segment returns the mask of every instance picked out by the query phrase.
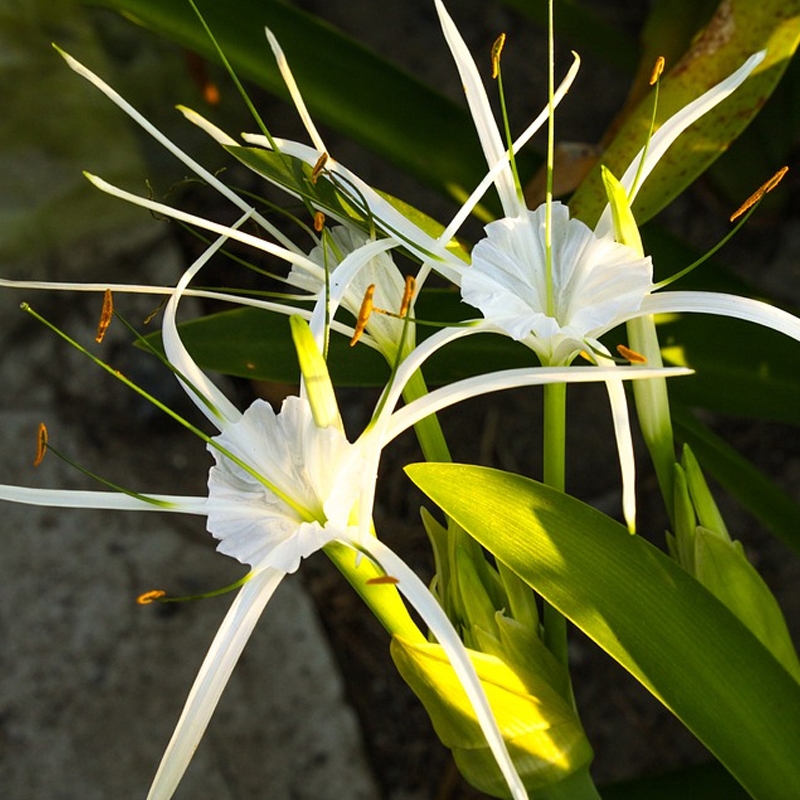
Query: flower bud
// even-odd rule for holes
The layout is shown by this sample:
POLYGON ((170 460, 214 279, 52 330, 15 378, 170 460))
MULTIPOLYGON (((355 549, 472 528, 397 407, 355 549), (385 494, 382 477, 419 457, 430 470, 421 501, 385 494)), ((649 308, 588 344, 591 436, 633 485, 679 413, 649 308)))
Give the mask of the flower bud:
MULTIPOLYGON (((593 752, 572 705, 543 677, 532 671, 526 672, 524 679, 497 657, 470 650, 469 654, 488 699, 515 766, 527 789, 532 793, 565 780, 579 779, 587 775, 593 752)), ((460 772, 471 785, 493 797, 507 797, 507 786, 489 749, 471 705, 442 648, 437 643, 416 643, 395 635, 390 646, 391 654, 398 671, 424 705, 439 738, 452 752, 460 772)))

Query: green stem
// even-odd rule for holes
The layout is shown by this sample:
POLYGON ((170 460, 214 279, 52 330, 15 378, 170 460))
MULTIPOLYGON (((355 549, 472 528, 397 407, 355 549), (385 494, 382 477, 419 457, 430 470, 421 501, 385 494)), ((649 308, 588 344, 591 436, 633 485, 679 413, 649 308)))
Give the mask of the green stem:
MULTIPOLYGON (((544 483, 563 491, 565 486, 566 392, 566 384, 549 384, 544 386, 544 467, 543 471, 544 483)), ((548 603, 543 603, 544 643, 562 665, 568 666, 567 639, 567 626, 565 617, 548 603)))

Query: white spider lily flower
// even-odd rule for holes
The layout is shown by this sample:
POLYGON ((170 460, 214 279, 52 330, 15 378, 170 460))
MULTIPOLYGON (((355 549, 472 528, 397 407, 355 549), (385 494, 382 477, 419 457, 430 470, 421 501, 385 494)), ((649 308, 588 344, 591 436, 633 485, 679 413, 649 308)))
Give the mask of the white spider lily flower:
MULTIPOLYGON (((387 250, 396 245, 390 240, 372 240, 354 225, 336 225, 324 234, 320 243, 309 254, 309 259, 319 266, 314 273, 302 265, 293 265, 287 280, 292 285, 305 290, 316 297, 324 296, 326 270, 330 281, 327 313, 332 317, 340 304, 355 318, 359 318, 365 296, 369 292, 375 308, 397 315, 401 309, 405 296, 405 280, 387 250), (366 254, 365 246, 371 243, 376 255, 367 260, 347 258, 358 251, 366 254)), ((365 322, 365 335, 363 341, 371 339, 390 364, 394 363, 404 334, 404 328, 408 323, 397 317, 378 312, 371 314, 365 322)), ((407 341, 413 341, 413 331, 406 330, 407 341)), ((319 323, 316 319, 312 323, 312 330, 318 331, 319 323)), ((320 305, 317 318, 323 310, 320 305)))

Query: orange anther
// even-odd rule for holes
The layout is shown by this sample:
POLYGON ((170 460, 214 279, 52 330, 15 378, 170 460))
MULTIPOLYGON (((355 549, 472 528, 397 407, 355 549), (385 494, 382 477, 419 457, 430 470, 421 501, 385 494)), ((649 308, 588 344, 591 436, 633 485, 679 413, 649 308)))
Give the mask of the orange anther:
POLYGON ((163 590, 152 590, 138 596, 136 600, 137 604, 144 605, 150 604, 166 596, 166 592, 163 590))
POLYGON ((38 467, 42 461, 47 450, 48 440, 48 436, 47 429, 44 423, 40 423, 38 428, 37 437, 37 449, 35 459, 33 463, 33 467, 38 467))
POLYGON ((729 218, 732 223, 740 216, 762 199, 762 197, 776 187, 788 171, 788 166, 784 166, 779 170, 743 203, 741 207, 729 218))
POLYGON ((324 213, 320 211, 317 211, 314 216, 314 220, 313 225, 315 231, 319 233, 323 230, 325 223, 326 218, 324 213))
POLYGON ((665 65, 665 60, 663 56, 658 56, 654 65, 649 82, 651 86, 657 83, 657 82, 663 73, 665 65))
POLYGON ((400 308, 399 313, 399 318, 404 318, 407 314, 416 289, 416 279, 412 274, 405 277, 405 286, 400 308))
POLYGON ((312 184, 316 184, 317 180, 324 169, 328 159, 328 154, 325 152, 323 152, 318 159, 312 171, 311 176, 311 180, 312 184))
POLYGON ((99 322, 95 339, 98 344, 102 342, 113 317, 113 297, 110 289, 105 289, 104 298, 99 322))
POLYGON ((399 583, 399 579, 393 576, 387 575, 377 577, 368 579, 366 582, 367 585, 395 585, 399 583))
POLYGON ((495 41, 491 49, 492 78, 497 79, 499 72, 500 58, 506 39, 506 34, 502 32, 495 41))
POLYGON ((647 359, 641 354, 629 348, 623 344, 619 344, 616 348, 621 357, 632 363, 639 364, 643 364, 647 363, 647 359))
POLYGON ((365 329, 373 309, 373 299, 375 288, 375 284, 370 284, 366 291, 359 311, 354 334, 350 341, 350 347, 354 346, 359 340, 365 329))

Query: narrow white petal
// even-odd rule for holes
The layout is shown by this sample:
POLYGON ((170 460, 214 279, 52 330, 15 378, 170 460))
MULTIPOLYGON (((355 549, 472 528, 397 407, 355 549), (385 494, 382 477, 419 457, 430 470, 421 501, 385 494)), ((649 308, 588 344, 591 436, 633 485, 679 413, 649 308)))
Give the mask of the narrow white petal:
MULTIPOLYGON (((448 243, 456 234, 490 186, 504 170, 508 170, 508 153, 504 152, 503 157, 494 164, 456 214, 439 239, 444 244, 448 243)), ((513 153, 517 154, 548 118, 549 108, 545 107, 529 126, 513 143, 513 153)), ((578 55, 573 53, 573 62, 566 76, 554 93, 553 103, 555 109, 567 93, 577 75, 580 65, 580 59, 578 55)))
POLYGON ((634 534, 636 530, 636 470, 628 406, 624 389, 621 383, 617 381, 608 381, 606 384, 611 408, 622 479, 622 505, 623 515, 629 531, 634 534))
POLYGON ((501 162, 504 166, 498 172, 495 178, 495 184, 506 216, 515 216, 525 209, 517 193, 512 173, 507 159, 505 146, 496 122, 482 81, 474 61, 456 26, 440 0, 435 0, 436 8, 445 38, 453 56, 463 84, 463 88, 484 153, 489 169, 501 162))
MULTIPOLYGON (((449 252, 441 242, 429 235, 408 219, 364 181, 345 167, 329 156, 325 169, 340 177, 343 185, 355 189, 350 201, 360 206, 362 201, 367 203, 368 212, 382 231, 395 238, 423 261, 434 259, 438 271, 445 277, 456 282, 465 263, 449 252)), ((286 155, 299 159, 312 166, 316 164, 322 152, 303 144, 289 140, 275 139, 276 146, 286 155)), ((270 149, 270 144, 264 136, 257 134, 243 134, 245 141, 254 145, 270 149)), ((352 224, 352 220, 331 215, 342 224, 352 224)))
POLYGON ((285 573, 274 570, 256 572, 241 589, 225 617, 212 643, 200 669, 147 796, 147 800, 170 800, 188 766, 235 666, 259 618, 285 573))
POLYGON ((377 539, 372 539, 365 548, 387 573, 399 580, 397 587, 423 619, 445 652, 474 709, 480 725, 494 756, 515 800, 527 800, 528 795, 514 765, 474 667, 461 640, 436 599, 413 571, 390 549, 377 539))
POLYGON ((109 491, 68 490, 46 489, 9 485, 0 485, 0 500, 44 507, 72 508, 150 511, 160 511, 203 515, 207 515, 207 498, 156 494, 145 495, 163 505, 157 505, 124 493, 109 491))
POLYGON ((772 329, 800 342, 800 319, 792 314, 758 300, 715 292, 685 291, 670 291, 649 295, 645 300, 637 316, 662 313, 704 313, 744 320, 772 329))
POLYGON ((176 108, 188 121, 204 132, 221 145, 226 146, 241 146, 238 142, 225 132, 198 113, 191 109, 179 104, 176 108))
MULTIPOLYGON (((256 236, 235 230, 230 227, 184 212, 170 206, 147 199, 121 189, 98 177, 89 173, 84 173, 89 181, 99 189, 113 196, 154 212, 241 242, 257 249, 275 256, 289 263, 313 267, 307 258, 303 255, 256 236)), ((252 211, 248 206, 245 212, 252 215, 252 211)))
POLYGON ((315 148, 326 153, 327 149, 313 121, 297 85, 284 53, 277 39, 269 28, 265 28, 266 35, 270 46, 275 57, 279 70, 297 111, 315 148))
MULTIPOLYGON (((764 59, 767 51, 762 51, 753 55, 735 72, 675 114, 658 129, 651 139, 645 156, 644 147, 634 159, 621 178, 621 182, 627 192, 636 189, 630 196, 631 201, 640 187, 670 146, 686 129, 734 92, 764 59), (644 162, 638 184, 633 186, 643 158, 644 162)), ((613 223, 609 206, 607 205, 595 229, 598 235, 613 234, 613 223)))
MULTIPOLYGON (((178 381, 195 404, 220 430, 225 423, 232 424, 240 419, 241 413, 200 369, 187 351, 178 333, 176 319, 177 309, 183 292, 190 282, 199 271, 227 240, 227 236, 223 235, 216 240, 185 272, 178 283, 165 308, 162 330, 164 348, 168 360, 179 372, 178 381)), ((237 227, 250 217, 249 211, 233 227, 237 227)))
MULTIPOLYGON (((171 296, 177 291, 175 286, 126 284, 112 283, 90 283, 47 281, 17 281, 0 278, 0 288, 87 292, 103 293, 107 290, 117 293, 148 294, 163 296, 171 296)), ((227 302, 238 305, 256 308, 290 316, 296 314, 310 321, 312 312, 306 308, 296 307, 248 296, 237 295, 232 293, 201 289, 187 288, 181 292, 182 296, 188 296, 227 302)), ((354 331, 352 327, 333 320, 331 327, 347 337, 351 337, 354 331)), ((364 343, 375 348, 374 344, 365 339, 364 343)))
POLYGON ((691 370, 680 368, 649 369, 640 367, 623 367, 612 369, 591 366, 587 367, 536 367, 505 370, 465 379, 433 391, 394 412, 390 421, 383 430, 381 442, 384 446, 398 435, 427 416, 467 399, 500 390, 520 387, 558 383, 618 382, 624 380, 638 380, 656 377, 677 377, 692 374, 691 370))
POLYGON ((252 212, 257 222, 270 230, 275 227, 254 210, 251 206, 200 164, 183 151, 151 123, 129 103, 99 77, 67 53, 56 47, 56 49, 74 71, 97 88, 163 146, 189 168, 241 210, 252 212))

